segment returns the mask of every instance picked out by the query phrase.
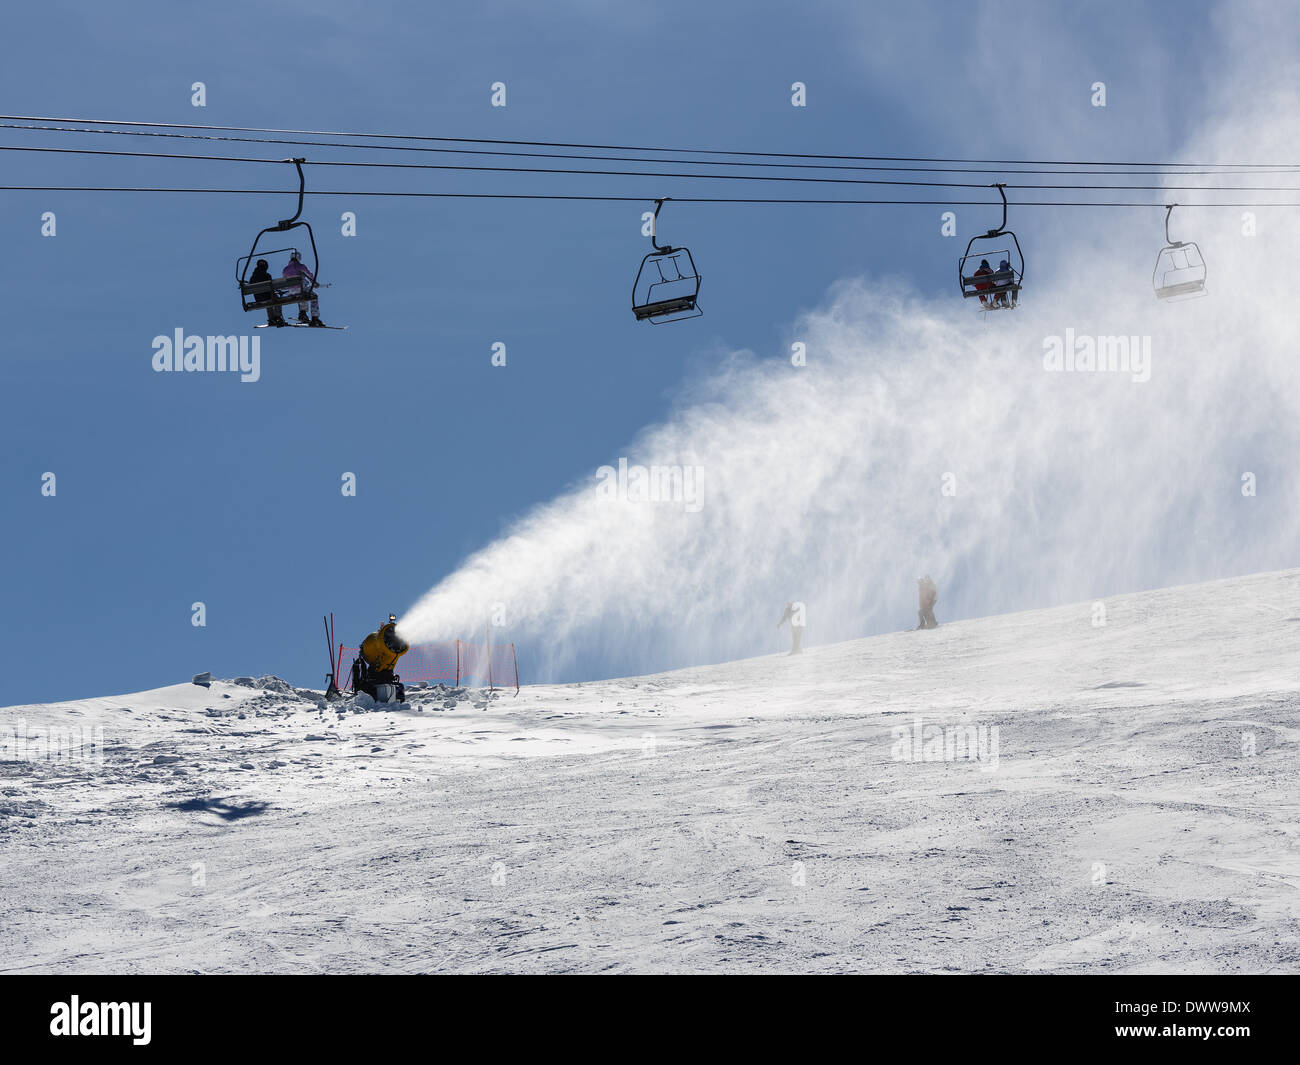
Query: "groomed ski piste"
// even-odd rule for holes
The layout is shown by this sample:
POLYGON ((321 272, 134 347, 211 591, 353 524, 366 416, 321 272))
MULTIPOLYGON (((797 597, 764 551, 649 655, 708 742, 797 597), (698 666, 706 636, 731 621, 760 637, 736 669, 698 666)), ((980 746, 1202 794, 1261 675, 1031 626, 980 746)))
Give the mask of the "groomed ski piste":
POLYGON ((1300 971, 1300 784, 1300 570, 1289 570, 1014 614, 650 676, 489 694, 478 690, 414 689, 408 710, 364 712, 274 679, 183 683, 135 694, 7 709, 31 737, 53 729, 103 729, 102 756, 0 761, 0 918, 6 931, 0 971, 8 973, 460 972, 786 972, 1271 973, 1300 971), (971 738, 971 747, 934 742, 934 729, 971 738))

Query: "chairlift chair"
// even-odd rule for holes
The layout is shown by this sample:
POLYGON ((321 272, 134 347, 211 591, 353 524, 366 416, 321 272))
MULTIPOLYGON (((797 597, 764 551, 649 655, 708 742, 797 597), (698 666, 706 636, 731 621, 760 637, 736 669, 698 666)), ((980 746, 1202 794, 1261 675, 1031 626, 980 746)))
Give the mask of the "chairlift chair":
POLYGON ((959 259, 959 283, 963 298, 978 297, 981 311, 1015 308, 1023 282, 1024 258, 1016 234, 1006 228, 1007 216, 1007 202, 1004 183, 995 183, 992 187, 997 188, 1002 198, 1003 215, 1000 226, 972 237, 963 256, 959 259), (990 266, 987 273, 979 273, 982 260, 999 263, 997 268, 990 266), (999 241, 1005 244, 991 251, 984 247, 984 242, 999 241), (1003 260, 1009 264, 1006 268, 1000 268, 1003 260))
POLYGON ((701 316, 703 312, 697 302, 701 279, 690 252, 686 247, 660 246, 656 241, 658 217, 666 198, 655 200, 656 206, 650 232, 653 250, 643 258, 634 283, 632 307, 636 320, 648 320, 654 324, 701 316))
POLYGON ((236 261, 236 275, 240 291, 242 308, 245 312, 280 307, 310 299, 312 290, 319 285, 318 254, 311 226, 300 218, 302 212, 305 187, 305 179, 302 168, 305 158, 284 160, 295 164, 300 181, 297 210, 293 217, 261 230, 255 238, 249 254, 236 261), (248 276, 251 268, 258 259, 288 252, 290 256, 299 255, 298 248, 259 249, 259 245, 268 234, 284 233, 297 228, 305 229, 311 251, 311 275, 318 279, 314 283, 303 277, 273 277, 268 281, 250 281, 248 276))
POLYGON ((1169 222, 1172 211, 1177 204, 1170 204, 1167 208, 1165 223, 1166 245, 1159 253, 1153 273, 1153 287, 1157 298, 1163 301, 1174 302, 1200 297, 1208 294, 1205 286, 1207 271, 1203 255, 1195 242, 1172 241, 1169 231, 1169 222))

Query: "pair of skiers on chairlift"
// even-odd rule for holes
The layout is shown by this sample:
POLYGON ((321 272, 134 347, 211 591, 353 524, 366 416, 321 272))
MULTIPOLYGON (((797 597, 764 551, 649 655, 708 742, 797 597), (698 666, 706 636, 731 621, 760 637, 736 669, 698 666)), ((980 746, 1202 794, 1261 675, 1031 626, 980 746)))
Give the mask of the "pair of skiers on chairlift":
MULTIPOLYGON (((286 281, 285 289, 291 294, 301 292, 304 297, 298 304, 298 321, 316 327, 325 327, 319 315, 319 304, 314 292, 315 276, 301 260, 298 251, 293 251, 281 274, 286 281), (310 303, 310 317, 307 311, 310 303)), ((249 279, 252 283, 273 281, 266 259, 258 259, 255 270, 249 279)), ((266 310, 269 325, 284 326, 288 324, 284 319, 281 306, 270 306, 266 310)), ((255 300, 260 303, 270 302, 274 297, 270 288, 257 293, 255 300)))
POLYGON ((1005 259, 1001 260, 997 271, 993 271, 987 259, 982 259, 979 267, 972 276, 977 279, 974 288, 980 293, 979 300, 985 307, 1012 307, 1016 305, 1017 292, 1012 286, 1015 280, 1009 260, 1005 259), (1006 291, 995 291, 999 289, 1006 291))

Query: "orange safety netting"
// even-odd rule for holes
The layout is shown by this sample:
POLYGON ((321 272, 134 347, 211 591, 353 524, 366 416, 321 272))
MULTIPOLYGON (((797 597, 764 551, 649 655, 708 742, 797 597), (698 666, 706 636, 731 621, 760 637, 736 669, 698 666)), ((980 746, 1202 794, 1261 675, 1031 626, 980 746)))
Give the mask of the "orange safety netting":
MULTIPOLYGON (((420 682, 443 683, 454 686, 511 687, 520 689, 514 643, 493 645, 456 640, 450 641, 411 645, 410 650, 399 660, 396 671, 406 685, 420 682)), ((359 651, 340 644, 336 669, 336 681, 341 689, 349 689, 351 682, 350 668, 344 673, 344 662, 350 663, 359 651)))

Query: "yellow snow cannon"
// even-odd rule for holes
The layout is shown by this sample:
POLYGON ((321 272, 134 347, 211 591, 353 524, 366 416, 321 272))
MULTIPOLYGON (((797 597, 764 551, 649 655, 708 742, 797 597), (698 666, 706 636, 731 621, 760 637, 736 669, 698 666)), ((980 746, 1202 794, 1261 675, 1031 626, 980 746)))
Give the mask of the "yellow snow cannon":
POLYGON ((390 613, 389 621, 363 639, 352 669, 353 691, 368 693, 377 703, 405 702, 404 686, 394 671, 397 662, 409 649, 409 645, 396 634, 396 617, 390 613))
POLYGON ((360 649, 361 654, 372 669, 381 671, 392 670, 399 658, 409 650, 409 645, 396 634, 396 617, 390 614, 389 621, 363 640, 360 649))

